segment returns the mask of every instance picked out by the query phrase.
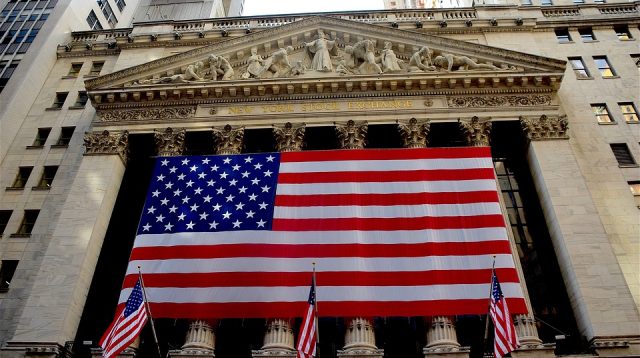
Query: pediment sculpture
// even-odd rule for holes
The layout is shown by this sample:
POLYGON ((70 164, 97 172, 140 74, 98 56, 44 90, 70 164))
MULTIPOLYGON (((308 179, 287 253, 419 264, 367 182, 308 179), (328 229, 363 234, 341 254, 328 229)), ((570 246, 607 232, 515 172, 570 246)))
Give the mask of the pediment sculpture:
POLYGON ((430 48, 425 45, 414 51, 405 52, 404 46, 398 46, 399 53, 395 50, 392 42, 384 40, 382 48, 376 48, 377 40, 363 38, 347 43, 340 39, 329 39, 322 29, 317 29, 315 38, 311 42, 300 42, 295 46, 284 46, 267 55, 260 54, 257 46, 251 47, 250 54, 234 62, 230 61, 228 55, 211 53, 207 58, 151 78, 137 80, 129 85, 139 85, 258 79, 298 77, 312 77, 338 75, 369 75, 426 72, 483 71, 514 71, 518 68, 505 63, 499 64, 430 48))

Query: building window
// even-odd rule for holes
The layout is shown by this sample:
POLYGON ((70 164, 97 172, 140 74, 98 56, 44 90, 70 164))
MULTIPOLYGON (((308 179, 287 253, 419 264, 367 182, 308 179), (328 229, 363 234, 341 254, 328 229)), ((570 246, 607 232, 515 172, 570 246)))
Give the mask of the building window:
POLYGON ((631 191, 634 196, 640 196, 640 181, 630 181, 628 183, 631 191))
POLYGON ((68 146, 69 143, 72 137, 75 127, 62 127, 60 136, 59 137, 57 143, 56 141, 56 146, 68 146))
POLYGON ((572 40, 568 30, 568 28, 557 28, 554 30, 557 39, 559 43, 568 43, 572 42, 572 40))
POLYGON ((583 28, 579 28, 578 31, 580 35, 583 42, 586 42, 595 41, 596 39, 594 35, 591 27, 587 27, 583 28))
POLYGON ((98 5, 102 11, 102 12, 105 17, 111 28, 115 27, 117 23, 117 19, 108 1, 109 0, 97 0, 98 5))
POLYGON ((578 79, 582 79, 591 78, 587 69, 581 57, 570 57, 569 60, 575 74, 578 79))
POLYGON ((75 102, 71 108, 84 108, 88 100, 88 97, 86 91, 79 91, 75 102))
POLYGON ((606 3, 606 1, 604 0, 594 0, 594 3, 599 4, 597 3, 602 4, 606 3))
POLYGON ((10 219, 12 212, 11 210, 0 210, 0 237, 1 237, 10 219))
POLYGON ((72 77, 76 77, 78 76, 83 64, 84 63, 73 63, 72 62, 71 67, 67 75, 67 76, 72 77))
POLYGON ((630 40, 633 38, 631 34, 627 25, 614 25, 614 30, 619 40, 630 40))
POLYGON ((23 219, 19 227, 17 232, 11 236, 15 236, 22 237, 29 236, 32 232, 39 214, 39 210, 25 210, 23 219))
POLYGON ((553 5, 553 4, 552 0, 541 0, 541 5, 544 6, 549 6, 553 5))
POLYGON ((617 161, 620 167, 636 166, 636 162, 631 153, 626 143, 611 143, 610 146, 617 161))
POLYGON ((582 0, 573 0, 573 3, 576 4, 582 4, 586 1, 582 0))
POLYGON ((10 284, 16 270, 19 260, 2 260, 0 263, 0 293, 4 293, 8 292, 10 284))
POLYGON ((102 30, 103 28, 98 19, 94 11, 92 9, 86 20, 91 30, 102 30))
POLYGON ((15 189, 24 188, 27 182, 33 168, 34 167, 19 167, 19 169, 14 181, 11 187, 15 189))
POLYGON ((632 102, 621 102, 623 103, 618 103, 619 106, 624 118, 627 123, 638 123, 639 119, 637 110, 635 106, 632 102))
POLYGON ((93 64, 92 65, 88 75, 91 76, 99 76, 104 64, 104 61, 95 61, 91 63, 93 64))
POLYGON ((606 104, 601 103, 603 104, 591 104, 591 107, 594 114, 599 124, 600 123, 615 123, 615 122, 611 117, 608 110, 606 104))
POLYGON ((636 67, 640 68, 640 54, 632 54, 630 55, 636 66, 636 67))
POLYGON ((39 189, 49 189, 51 186, 58 169, 58 166, 45 166, 42 175, 38 184, 36 188, 39 189))
POLYGON ((35 139, 32 145, 34 147, 43 147, 51 131, 51 128, 38 128, 37 134, 35 139))
POLYGON ((57 92, 54 101, 50 109, 61 109, 63 106, 66 99, 68 95, 68 92, 57 92))
POLYGON ((594 56, 593 58, 595 63, 599 70, 603 78, 608 78, 615 77, 616 75, 614 70, 610 65, 608 61, 606 56, 594 56))
POLYGON ((126 6, 125 0, 116 0, 116 4, 120 12, 122 12, 126 6))

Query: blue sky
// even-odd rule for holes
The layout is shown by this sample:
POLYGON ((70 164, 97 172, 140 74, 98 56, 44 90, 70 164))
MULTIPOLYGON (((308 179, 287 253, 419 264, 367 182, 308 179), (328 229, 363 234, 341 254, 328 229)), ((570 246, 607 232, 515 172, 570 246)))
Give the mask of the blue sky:
POLYGON ((296 13, 315 12, 341 11, 360 10, 368 10, 383 9, 383 0, 245 0, 243 16, 296 13))

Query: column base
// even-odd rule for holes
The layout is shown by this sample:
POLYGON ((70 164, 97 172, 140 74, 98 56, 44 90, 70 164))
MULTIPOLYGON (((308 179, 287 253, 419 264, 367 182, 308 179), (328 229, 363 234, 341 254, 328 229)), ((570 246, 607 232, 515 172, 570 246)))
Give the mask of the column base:
POLYGON ((555 352, 555 343, 547 343, 545 344, 527 345, 523 345, 515 351, 510 353, 513 358, 535 358, 556 357, 555 352))
POLYGON ((380 349, 362 348, 355 348, 353 349, 338 350, 337 357, 360 358, 382 358, 384 354, 384 350, 380 349))
POLYGON ((262 349, 260 350, 252 350, 252 358, 278 357, 285 358, 296 358, 298 352, 293 350, 275 349, 262 349))
MULTIPOLYGON (((128 347, 117 356, 117 357, 122 358, 132 358, 137 356, 138 351, 136 348, 128 347)), ((94 358, 101 358, 104 356, 102 355, 103 351, 102 348, 92 348, 91 351, 91 357, 94 358)))
POLYGON ((167 355, 168 358, 172 357, 187 358, 205 358, 203 357, 211 358, 215 357, 215 353, 213 350, 205 349, 192 348, 183 349, 173 350, 169 351, 167 355))
POLYGON ((633 336, 600 337, 596 337, 591 340, 590 345, 591 349, 600 357, 640 357, 640 335, 635 335, 633 336))
POLYGON ((469 358, 470 351, 470 347, 434 347, 428 348, 424 347, 423 352, 425 358, 439 357, 444 358, 469 358))
POLYGON ((64 347, 54 342, 7 342, 5 346, 0 349, 0 358, 28 357, 49 358, 56 358, 64 351, 64 347))

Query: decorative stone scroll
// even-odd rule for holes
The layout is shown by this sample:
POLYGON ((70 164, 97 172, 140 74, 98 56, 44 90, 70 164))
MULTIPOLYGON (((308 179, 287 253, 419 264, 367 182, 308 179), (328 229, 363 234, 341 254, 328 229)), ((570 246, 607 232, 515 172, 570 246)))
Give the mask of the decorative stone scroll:
POLYGON ((242 150, 244 134, 244 127, 233 129, 231 125, 228 124, 222 129, 213 128, 213 134, 216 145, 215 149, 217 154, 239 154, 242 150))
POLYGON ((406 124, 402 122, 398 122, 398 130, 402 138, 404 147, 407 148, 422 148, 428 146, 428 139, 427 139, 430 129, 430 121, 419 121, 415 118, 411 118, 406 124))
POLYGON ((185 145, 185 137, 186 131, 184 128, 175 130, 169 127, 164 130, 154 130, 154 138, 156 146, 157 156, 176 156, 184 153, 185 145))
POLYGON ((467 141, 467 144, 471 146, 490 146, 490 132, 492 127, 491 123, 489 119, 479 119, 476 115, 467 121, 463 120, 459 122, 467 141))
POLYGON ((151 108, 133 109, 111 110, 98 110, 97 113, 98 119, 103 122, 115 122, 138 121, 164 120, 167 119, 186 119, 194 116, 196 112, 196 106, 186 106, 184 107, 151 108))
POLYGON ((366 121, 356 124, 354 120, 350 120, 345 124, 334 123, 336 132, 341 149, 363 149, 366 143, 366 137, 368 130, 368 122, 366 121))
POLYGON ((107 129, 102 132, 86 132, 84 137, 85 155, 110 155, 114 154, 119 155, 123 162, 126 164, 129 153, 129 135, 128 131, 110 133, 107 129))
POLYGON ((384 350, 376 348, 374 328, 371 320, 364 318, 353 318, 348 323, 345 335, 345 345, 343 350, 338 350, 337 357, 363 358, 382 358, 384 354, 384 350))
POLYGON ((478 107, 492 107, 515 106, 542 106, 551 104, 551 95, 505 95, 503 96, 456 96, 448 97, 447 101, 449 107, 455 108, 478 107))
POLYGON ((301 151, 304 143, 304 137, 306 128, 306 124, 302 123, 295 126, 288 121, 283 127, 273 126, 273 132, 276 142, 276 149, 281 152, 301 151))
POLYGON ((541 117, 520 117, 520 123, 525 134, 529 140, 541 140, 564 139, 568 139, 569 137, 567 133, 568 127, 568 121, 566 115, 549 117, 543 114, 541 117))

